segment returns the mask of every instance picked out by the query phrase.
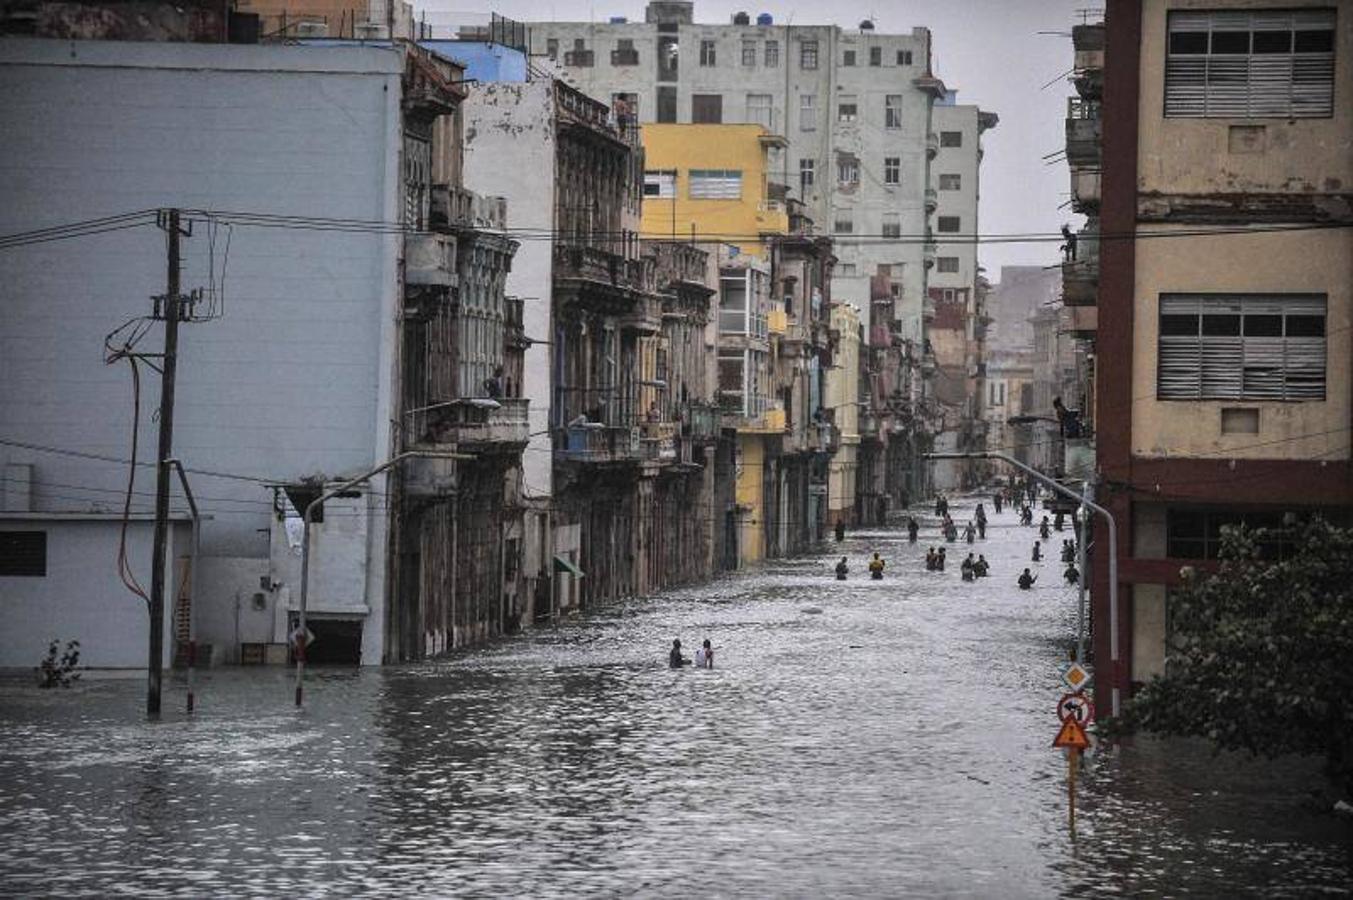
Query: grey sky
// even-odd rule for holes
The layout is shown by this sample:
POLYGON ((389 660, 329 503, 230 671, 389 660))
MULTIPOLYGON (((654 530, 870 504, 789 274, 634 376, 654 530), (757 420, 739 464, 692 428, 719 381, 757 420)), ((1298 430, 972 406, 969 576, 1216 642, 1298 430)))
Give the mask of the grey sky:
MULTIPOLYGON (((833 24, 852 28, 870 17, 881 32, 906 32, 915 26, 929 27, 934 35, 934 69, 950 88, 959 90, 959 102, 977 104, 1000 115, 1000 125, 985 136, 979 228, 985 234, 1024 232, 1056 232, 1064 221, 1078 221, 1063 204, 1069 196, 1068 174, 1064 161, 1046 165, 1042 157, 1064 146, 1065 98, 1073 91, 1065 77, 1072 65, 1071 24, 1080 21, 1080 10, 1094 5, 1083 0, 839 0, 831 3, 810 3, 799 0, 696 0, 696 21, 727 22, 735 11, 772 12, 778 23, 833 24)), ((540 20, 603 21, 616 14, 642 22, 645 0, 436 0, 417 0, 418 9, 453 10, 485 16, 489 9, 522 21, 540 20)), ((994 282, 1002 264, 1051 264, 1057 261, 1056 243, 1035 244, 986 244, 979 255, 994 282)))

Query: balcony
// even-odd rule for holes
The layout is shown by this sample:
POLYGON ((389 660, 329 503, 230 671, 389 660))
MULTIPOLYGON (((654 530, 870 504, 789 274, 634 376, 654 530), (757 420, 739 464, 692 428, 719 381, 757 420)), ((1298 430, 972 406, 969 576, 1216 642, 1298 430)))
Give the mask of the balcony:
POLYGON ((557 243, 554 249, 554 276, 556 281, 571 282, 579 289, 594 288, 620 299, 633 300, 633 293, 651 290, 653 259, 630 259, 597 247, 564 243, 557 243))
POLYGON ((925 268, 929 269, 934 267, 938 251, 938 244, 933 242, 928 242, 923 245, 923 263, 925 268))
POLYGON ((679 426, 674 422, 648 422, 640 426, 640 456, 645 462, 656 463, 674 463, 679 459, 677 438, 679 426))
POLYGON ((456 242, 454 238, 434 233, 410 233, 405 236, 405 284, 449 287, 457 284, 456 242))
POLYGON ((925 209, 927 213, 934 213, 938 206, 938 194, 935 188, 927 187, 924 193, 924 199, 925 209))
POLYGON ((633 48, 612 50, 610 56, 612 66, 637 66, 639 63, 639 54, 637 49, 633 48))
POLYGON ((684 287, 700 290, 708 294, 714 291, 709 286, 708 252, 684 243, 663 241, 659 242, 645 242, 645 251, 654 258, 655 279, 658 286, 679 288, 684 287))
POLYGON ((457 185, 434 184, 432 188, 430 221, 434 229, 444 228, 453 231, 479 229, 502 230, 506 224, 506 200, 501 197, 485 197, 457 185))
POLYGON ((926 135, 925 145, 927 158, 933 160, 938 154, 940 147, 940 142, 937 134, 931 132, 926 135))
POLYGON ((555 430, 555 458, 560 461, 589 464, 632 463, 640 459, 643 451, 639 428, 627 426, 611 426, 590 422, 555 430))
POLYGON ((719 408, 713 404, 693 403, 687 405, 683 410, 683 436, 694 443, 703 444, 715 443, 719 438, 721 430, 721 413, 719 408))
POLYGON ((455 445, 459 447, 500 448, 525 447, 529 434, 529 398, 461 398, 406 412, 407 440, 414 445, 455 445))
POLYGON ((1071 167, 1070 174, 1071 197, 1073 209, 1083 214, 1092 213, 1100 209, 1102 174, 1099 168, 1089 168, 1071 167))
POLYGON ((1066 156, 1068 164, 1073 168, 1080 167, 1097 168, 1100 164, 1101 156, 1102 126, 1099 101, 1084 100, 1078 97, 1068 98, 1066 122, 1066 156))
POLYGON ((1064 473, 1066 478, 1084 480, 1090 479, 1095 476, 1096 464, 1096 453, 1094 437, 1079 437, 1064 439, 1064 473))
POLYGON ((1073 26, 1072 33, 1074 53, 1073 83, 1080 95, 1087 98, 1097 98, 1102 97, 1104 60, 1105 32, 1103 23, 1073 26))
POLYGON ((1075 338, 1086 340, 1093 340, 1097 332, 1097 319, 1098 307, 1094 305, 1068 305, 1063 307, 1062 314, 1061 330, 1075 338))

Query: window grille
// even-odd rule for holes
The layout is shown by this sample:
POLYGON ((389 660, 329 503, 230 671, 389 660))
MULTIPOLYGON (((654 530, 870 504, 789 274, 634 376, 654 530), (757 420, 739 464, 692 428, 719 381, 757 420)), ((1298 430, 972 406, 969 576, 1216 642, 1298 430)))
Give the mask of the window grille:
POLYGON ((800 94, 800 110, 799 117, 800 131, 812 131, 816 129, 816 96, 811 94, 800 94))
POLYGON ((806 70, 814 70, 818 68, 818 41, 814 40, 804 40, 800 45, 800 68, 806 70))
POLYGON ((891 129, 898 129, 902 127, 902 95, 885 95, 885 127, 891 129))
POLYGON ((741 65, 745 67, 755 67, 757 55, 757 46, 755 40, 743 40, 741 46, 741 65))
POLYGON ((644 172, 644 188, 643 193, 644 197, 667 198, 674 198, 676 193, 676 170, 650 170, 644 172))
POLYGON ((779 46, 777 40, 766 40, 764 46, 764 63, 765 67, 770 68, 778 67, 779 55, 779 46))
POLYGON ((1331 117, 1334 111, 1334 56, 1335 12, 1332 8, 1253 11, 1171 11, 1168 21, 1168 46, 1165 73, 1165 117, 1282 118, 1331 117))
POLYGON ((958 216, 939 216, 937 219, 936 230, 941 233, 958 233, 961 229, 961 218, 958 216))
POLYGON ((710 40, 704 40, 700 42, 699 65, 703 67, 711 67, 716 65, 716 45, 714 41, 710 40))
POLYGON ((900 183, 900 157, 885 157, 884 162, 884 183, 888 185, 896 185, 900 183))
POLYGON ((1241 295, 1165 294, 1160 299, 1157 375, 1157 398, 1164 400, 1240 399, 1282 401, 1320 401, 1326 398, 1326 296, 1305 294, 1241 295))
POLYGON ((961 190, 961 174, 941 174, 939 177, 939 190, 961 190))

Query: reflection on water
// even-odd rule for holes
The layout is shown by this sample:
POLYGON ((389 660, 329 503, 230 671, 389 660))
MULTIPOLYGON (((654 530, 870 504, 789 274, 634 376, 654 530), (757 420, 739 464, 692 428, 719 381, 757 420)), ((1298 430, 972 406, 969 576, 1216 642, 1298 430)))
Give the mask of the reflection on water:
POLYGON ((0 687, 0 891, 12 894, 398 893, 555 895, 683 891, 784 896, 892 895, 1227 894, 1246 889, 1289 895, 1346 890, 1353 877, 1348 825, 1307 809, 1305 791, 1321 786, 1316 763, 1303 760, 1267 764, 1211 755, 1204 746, 1142 739, 1090 759, 1082 782, 1078 840, 1066 836, 1064 759, 1052 749, 1057 675, 1075 620, 1074 593, 1059 583, 1054 551, 1034 592, 1014 589, 1033 537, 1006 512, 979 548, 993 564, 992 578, 972 585, 959 581, 960 544, 946 574, 923 572, 924 539, 914 547, 892 530, 852 535, 845 545, 857 571, 847 583, 831 580, 832 552, 617 607, 435 665, 315 675, 304 712, 291 709, 289 675, 279 670, 215 670, 202 679, 199 714, 144 723, 140 679, 87 681, 69 692, 40 692, 21 683, 0 687), (672 636, 691 647, 708 636, 717 648, 717 669, 670 671, 664 660, 672 636), (890 562, 884 582, 864 579, 864 556, 878 548, 890 562))

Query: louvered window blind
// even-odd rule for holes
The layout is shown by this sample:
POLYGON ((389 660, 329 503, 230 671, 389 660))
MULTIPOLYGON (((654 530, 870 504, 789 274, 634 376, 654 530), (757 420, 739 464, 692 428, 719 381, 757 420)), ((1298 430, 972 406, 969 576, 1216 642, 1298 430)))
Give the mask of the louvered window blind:
POLYGON ((1169 13, 1165 90, 1165 117, 1282 118, 1332 117, 1334 106, 1334 54, 1336 13, 1332 8, 1261 11, 1182 11, 1169 13))
POLYGON ((1288 401, 1324 400, 1326 396, 1326 296, 1309 294, 1217 295, 1209 294, 1167 294, 1160 298, 1157 395, 1161 400, 1219 400, 1230 399, 1288 401))

